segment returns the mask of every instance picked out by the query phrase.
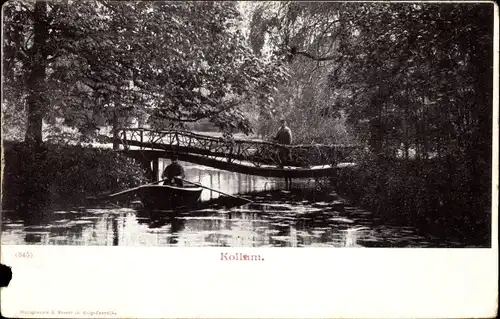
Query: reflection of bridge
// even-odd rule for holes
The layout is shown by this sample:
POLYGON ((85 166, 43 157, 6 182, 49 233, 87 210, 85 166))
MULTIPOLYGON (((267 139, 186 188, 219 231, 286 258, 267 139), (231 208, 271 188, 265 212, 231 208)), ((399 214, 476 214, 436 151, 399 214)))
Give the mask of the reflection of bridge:
POLYGON ((257 140, 247 140, 207 136, 184 131, 160 131, 138 128, 129 128, 118 131, 118 138, 113 141, 123 145, 124 151, 135 158, 148 161, 148 167, 153 160, 153 172, 157 177, 158 158, 167 157, 175 153, 180 160, 246 174, 273 177, 308 177, 331 176, 339 169, 346 166, 344 162, 351 162, 351 154, 358 146, 326 145, 283 145, 257 140), (280 147, 290 150, 291 158, 285 167, 280 168, 280 160, 278 154, 280 147))

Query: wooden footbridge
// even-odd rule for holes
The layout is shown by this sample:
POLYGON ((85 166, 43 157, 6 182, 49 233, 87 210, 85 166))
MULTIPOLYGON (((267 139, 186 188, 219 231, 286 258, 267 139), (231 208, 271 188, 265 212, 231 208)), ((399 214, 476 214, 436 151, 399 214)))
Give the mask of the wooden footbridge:
POLYGON ((179 160, 245 174, 269 177, 288 177, 292 178, 334 176, 338 170, 351 165, 345 163, 352 162, 352 153, 360 147, 349 145, 284 145, 258 140, 228 138, 203 135, 185 131, 172 130, 160 131, 142 128, 127 128, 119 130, 112 142, 123 145, 123 152, 141 161, 150 167, 153 161, 153 174, 158 175, 158 158, 167 158, 174 154, 178 156, 179 160), (285 163, 279 155, 279 149, 289 149, 290 157, 285 163))

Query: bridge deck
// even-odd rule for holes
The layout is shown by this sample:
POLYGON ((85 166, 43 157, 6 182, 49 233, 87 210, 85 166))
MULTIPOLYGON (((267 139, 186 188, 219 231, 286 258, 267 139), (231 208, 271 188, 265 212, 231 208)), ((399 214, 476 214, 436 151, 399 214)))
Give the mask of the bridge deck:
MULTIPOLYGON (((175 152, 180 160, 224 170, 250 175, 269 177, 312 178, 330 176, 334 177, 339 170, 351 167, 355 165, 354 163, 341 163, 334 165, 321 165, 304 168, 304 167, 285 166, 282 168, 274 166, 268 165, 255 166, 243 161, 235 161, 229 162, 224 158, 211 158, 196 154, 175 152)), ((124 150, 122 151, 136 158, 147 158, 152 159, 171 156, 175 153, 161 150, 124 150)))

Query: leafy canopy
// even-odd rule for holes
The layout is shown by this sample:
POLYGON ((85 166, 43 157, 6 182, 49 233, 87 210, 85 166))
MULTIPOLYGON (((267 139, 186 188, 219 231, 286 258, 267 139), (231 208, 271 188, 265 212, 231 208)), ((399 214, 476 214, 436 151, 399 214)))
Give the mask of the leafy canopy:
POLYGON ((3 41, 5 68, 4 92, 5 118, 9 127, 25 123, 25 109, 33 93, 33 83, 37 83, 40 96, 41 117, 48 123, 53 124, 62 119, 64 124, 77 129, 87 137, 95 133, 98 126, 108 124, 116 126, 127 125, 126 120, 133 117, 146 120, 157 125, 177 127, 206 118, 226 132, 238 131, 251 132, 250 124, 238 105, 250 96, 257 96, 261 105, 268 108, 270 101, 264 98, 287 73, 278 61, 258 59, 251 49, 240 29, 240 13, 234 2, 125 2, 109 1, 75 2, 70 0, 43 2, 12 1, 4 5, 3 41), (44 73, 36 73, 37 66, 43 68, 44 73))
MULTIPOLYGON (((357 139, 370 145, 373 151, 395 155, 402 147, 407 155, 410 148, 422 157, 470 152, 486 159, 490 156, 491 139, 493 9, 493 3, 434 4, 428 3, 353 3, 331 2, 266 2, 254 11, 251 36, 253 50, 260 52, 267 50, 287 60, 293 77, 302 84, 290 91, 288 102, 291 116, 304 113, 304 104, 311 104, 318 114, 346 114, 349 127, 356 132, 357 139)), ((326 133, 319 130, 314 134, 321 135, 326 133)))

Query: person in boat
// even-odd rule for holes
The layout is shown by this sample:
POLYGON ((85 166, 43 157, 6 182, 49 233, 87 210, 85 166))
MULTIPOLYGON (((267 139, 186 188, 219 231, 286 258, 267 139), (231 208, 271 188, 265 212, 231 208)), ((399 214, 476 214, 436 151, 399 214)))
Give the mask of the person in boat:
POLYGON ((172 156, 171 160, 171 164, 166 167, 162 174, 162 179, 166 179, 166 181, 162 184, 165 185, 175 185, 181 187, 183 186, 183 182, 182 180, 185 176, 184 170, 182 166, 179 164, 177 156, 172 156))
MULTIPOLYGON (((284 145, 291 145, 293 140, 292 135, 291 129, 288 127, 285 118, 280 120, 281 125, 274 139, 278 143, 284 145)), ((291 160, 291 153, 289 147, 280 147, 278 151, 278 159, 281 167, 282 167, 291 160)))

